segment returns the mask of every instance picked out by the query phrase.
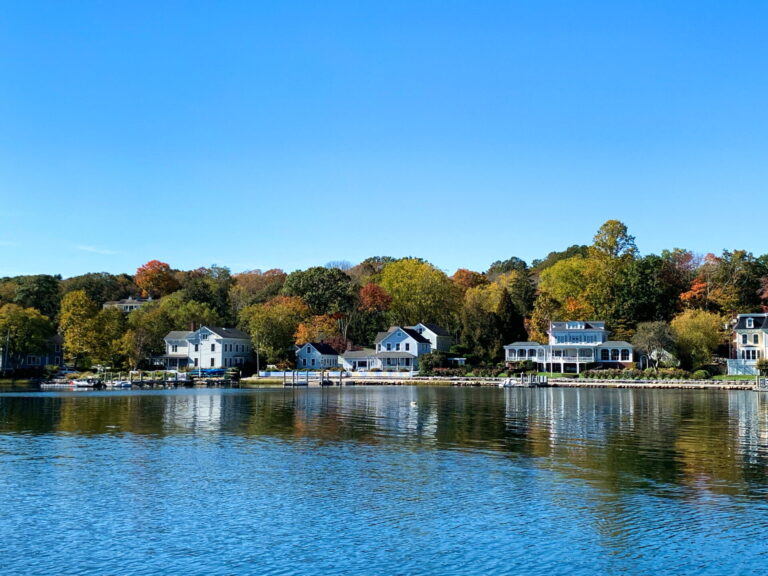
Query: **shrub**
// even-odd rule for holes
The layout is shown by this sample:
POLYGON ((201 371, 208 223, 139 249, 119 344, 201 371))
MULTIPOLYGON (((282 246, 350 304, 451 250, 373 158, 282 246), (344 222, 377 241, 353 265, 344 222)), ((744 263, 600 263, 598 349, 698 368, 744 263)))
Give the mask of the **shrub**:
POLYGON ((712 378, 708 371, 704 370, 697 370, 692 373, 691 378, 698 380, 704 380, 712 378))

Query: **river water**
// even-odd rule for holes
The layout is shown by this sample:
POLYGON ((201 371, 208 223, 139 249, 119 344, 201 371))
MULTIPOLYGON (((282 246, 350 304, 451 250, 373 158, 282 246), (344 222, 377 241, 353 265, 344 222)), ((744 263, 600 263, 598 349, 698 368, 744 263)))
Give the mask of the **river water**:
POLYGON ((186 390, 149 392, 1 393, 0 399, 0 574, 438 574, 768 574, 768 394, 749 391, 359 387, 339 389, 186 390))

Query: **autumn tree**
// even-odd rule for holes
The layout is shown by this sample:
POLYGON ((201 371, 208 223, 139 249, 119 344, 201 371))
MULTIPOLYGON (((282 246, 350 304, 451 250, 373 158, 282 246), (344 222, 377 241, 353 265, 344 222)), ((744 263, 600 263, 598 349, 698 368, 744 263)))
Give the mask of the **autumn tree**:
POLYGON ((413 325, 419 322, 434 322, 448 329, 455 324, 461 301, 458 289, 444 273, 430 264, 419 259, 407 258, 387 264, 382 272, 380 285, 392 298, 389 314, 391 324, 402 325, 413 325))
POLYGON ((241 312, 240 322, 251 335, 254 347, 271 362, 276 363, 280 361, 293 360, 294 337, 299 325, 311 315, 310 309, 300 297, 284 296, 279 296, 268 302, 249 306, 241 312))
POLYGON ((470 288, 483 285, 488 284, 488 280, 484 274, 466 269, 461 268, 457 270, 451 278, 451 279, 460 291, 462 295, 470 288))
POLYGON ((234 312, 238 314, 244 308, 252 304, 263 303, 278 295, 287 277, 286 273, 279 269, 272 269, 265 272, 258 270, 249 271, 234 275, 234 283, 230 290, 229 299, 234 312))
POLYGON ((143 296, 147 297, 158 298, 172 293, 180 288, 180 285, 168 264, 157 260, 152 260, 137 269, 134 279, 135 283, 141 290, 143 296))
POLYGON ((16 304, 9 303, 0 306, 0 348, 3 348, 3 358, 2 367, 4 371, 9 367, 14 367, 20 364, 25 354, 43 352, 46 348, 48 339, 53 333, 53 328, 49 319, 35 308, 25 308, 16 304))
POLYGON ((346 343, 343 336, 340 332, 336 319, 332 316, 328 315, 316 315, 309 318, 299 324, 295 333, 295 345, 301 345, 310 342, 322 342, 328 344, 338 351, 344 351, 346 348, 346 343))
POLYGON ((374 283, 368 283, 359 290, 357 313, 353 315, 346 337, 353 343, 370 345, 377 333, 385 329, 387 324, 387 313, 392 301, 391 296, 380 286, 374 283))
POLYGON ((722 331, 723 319, 720 315, 709 311, 691 309, 684 311, 672 320, 671 327, 677 344, 678 356, 683 366, 688 369, 697 368, 711 361, 712 354, 724 339, 722 331))

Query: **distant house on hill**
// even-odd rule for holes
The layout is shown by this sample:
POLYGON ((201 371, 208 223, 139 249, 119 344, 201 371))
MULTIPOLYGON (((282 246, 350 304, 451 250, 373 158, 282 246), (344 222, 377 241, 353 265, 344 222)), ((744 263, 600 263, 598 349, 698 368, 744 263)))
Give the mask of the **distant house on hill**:
POLYGON ((609 341, 605 323, 601 321, 550 322, 548 345, 544 345, 536 342, 516 342, 505 346, 505 361, 509 364, 526 361, 532 361, 540 371, 555 372, 572 372, 579 373, 589 364, 599 364, 609 367, 628 367, 634 365, 634 349, 630 343, 623 341, 609 341))
POLYGON ((142 298, 138 298, 128 297, 130 298, 113 301, 108 301, 103 304, 103 308, 116 308, 127 313, 137 309, 153 299, 149 298, 146 299, 142 298))
POLYGON ((244 365, 251 355, 252 348, 249 335, 234 328, 204 326, 195 331, 173 331, 168 333, 164 339, 166 347, 165 354, 159 359, 167 369, 196 368, 221 368, 238 367, 244 365))
POLYGON ((338 366, 338 354, 336 350, 326 343, 312 342, 304 344, 296 349, 296 368, 305 368, 330 369, 338 366))

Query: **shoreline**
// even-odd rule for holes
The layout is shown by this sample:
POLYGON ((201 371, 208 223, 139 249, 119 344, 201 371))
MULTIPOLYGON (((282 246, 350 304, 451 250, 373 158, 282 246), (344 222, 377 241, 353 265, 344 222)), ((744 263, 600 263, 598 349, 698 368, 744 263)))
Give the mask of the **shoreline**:
MULTIPOLYGON (((534 386, 540 388, 620 388, 675 389, 751 390, 758 390, 754 381, 736 380, 602 380, 559 378, 551 378, 546 385, 534 386)), ((394 379, 388 378, 345 379, 342 387, 369 386, 442 386, 465 387, 499 387, 505 378, 447 378, 418 376, 411 378, 394 379)), ((282 387, 289 388, 339 388, 338 383, 334 382, 333 386, 321 386, 316 382, 311 382, 307 385, 295 386, 283 386, 282 381, 268 380, 261 381, 255 380, 241 380, 241 388, 252 388, 282 387)), ((528 386, 511 386, 511 388, 524 388, 528 386)))

